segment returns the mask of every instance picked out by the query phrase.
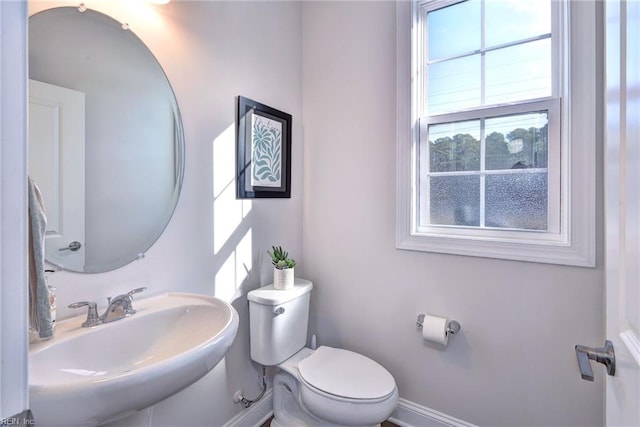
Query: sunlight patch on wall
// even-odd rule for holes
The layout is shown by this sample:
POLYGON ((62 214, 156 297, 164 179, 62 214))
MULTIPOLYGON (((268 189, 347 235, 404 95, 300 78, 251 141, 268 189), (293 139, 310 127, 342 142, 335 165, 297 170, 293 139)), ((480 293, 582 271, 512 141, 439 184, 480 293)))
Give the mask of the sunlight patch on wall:
POLYGON ((244 280, 248 277, 252 269, 252 230, 249 229, 237 247, 235 251, 236 286, 236 289, 239 289, 244 280))
POLYGON ((252 231, 249 229, 218 271, 215 278, 214 296, 230 303, 242 294, 240 289, 243 282, 249 275, 252 268, 252 231))
POLYGON ((215 199, 213 209, 214 234, 213 238, 214 246, 214 254, 218 254, 224 245, 229 239, 241 224, 243 218, 242 211, 242 202, 235 199, 235 193, 232 187, 228 187, 225 191, 215 199))
POLYGON ((213 142, 213 185, 214 207, 213 211, 214 231, 214 254, 218 254, 220 250, 236 230, 251 209, 251 200, 236 200, 235 175, 235 136, 234 125, 230 125, 227 129, 220 134, 213 142))
POLYGON ((213 193, 215 199, 230 187, 235 191, 235 126, 232 124, 222 132, 213 142, 213 193))

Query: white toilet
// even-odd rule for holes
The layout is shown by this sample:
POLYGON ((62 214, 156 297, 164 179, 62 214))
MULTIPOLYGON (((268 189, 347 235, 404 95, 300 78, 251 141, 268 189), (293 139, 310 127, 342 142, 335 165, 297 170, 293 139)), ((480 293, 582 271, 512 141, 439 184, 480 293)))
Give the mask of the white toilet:
POLYGON ((376 362, 355 352, 320 345, 316 350, 305 347, 307 340, 310 294, 312 282, 296 278, 294 287, 289 290, 277 290, 270 285, 249 292, 248 297, 250 308, 250 343, 252 360, 264 366, 275 366, 279 368, 273 383, 274 418, 270 426, 281 427, 304 426, 367 426, 376 425, 388 418, 397 406, 398 393, 394 378, 386 369, 376 362))

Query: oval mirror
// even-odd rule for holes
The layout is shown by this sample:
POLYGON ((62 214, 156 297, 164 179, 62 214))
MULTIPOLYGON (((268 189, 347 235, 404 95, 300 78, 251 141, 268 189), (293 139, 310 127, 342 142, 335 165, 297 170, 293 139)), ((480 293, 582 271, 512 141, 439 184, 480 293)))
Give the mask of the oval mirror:
POLYGON ((175 209, 182 181, 184 144, 181 119, 173 91, 163 70, 151 52, 138 37, 115 20, 99 12, 69 7, 47 9, 30 17, 29 22, 29 175, 42 192, 47 218, 45 248, 47 261, 66 270, 90 273, 106 272, 125 265, 142 256, 161 235, 175 209))

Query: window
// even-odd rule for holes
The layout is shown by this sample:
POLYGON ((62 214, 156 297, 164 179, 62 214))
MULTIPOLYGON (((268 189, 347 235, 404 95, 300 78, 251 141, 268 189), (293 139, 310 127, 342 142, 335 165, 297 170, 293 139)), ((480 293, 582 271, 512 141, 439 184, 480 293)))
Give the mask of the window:
POLYGON ((398 3, 398 214, 397 240, 399 248, 553 263, 594 266, 595 204, 595 152, 597 85, 596 74, 595 11, 594 6, 551 0, 474 0, 458 1, 424 0, 398 3))

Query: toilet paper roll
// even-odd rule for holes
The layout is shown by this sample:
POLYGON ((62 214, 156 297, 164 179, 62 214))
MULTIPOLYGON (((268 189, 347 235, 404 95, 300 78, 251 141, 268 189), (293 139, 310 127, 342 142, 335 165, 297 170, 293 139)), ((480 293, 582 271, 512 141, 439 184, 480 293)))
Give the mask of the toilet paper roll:
POLYGON ((447 328, 449 323, 448 319, 436 316, 429 315, 427 314, 424 320, 422 330, 423 339, 446 346, 448 343, 448 337, 447 328))

